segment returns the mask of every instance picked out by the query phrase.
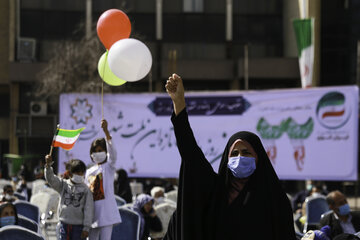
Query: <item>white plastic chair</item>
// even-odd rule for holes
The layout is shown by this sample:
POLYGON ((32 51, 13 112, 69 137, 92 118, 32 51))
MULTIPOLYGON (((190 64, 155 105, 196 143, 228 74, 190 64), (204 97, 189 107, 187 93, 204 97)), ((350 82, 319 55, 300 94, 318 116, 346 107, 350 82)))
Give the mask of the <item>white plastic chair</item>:
POLYGON ((156 239, 158 238, 162 239, 165 235, 166 234, 169 222, 173 213, 176 209, 175 204, 163 203, 156 206, 154 208, 155 210, 157 215, 159 218, 162 224, 162 231, 160 232, 152 232, 151 230, 150 235, 151 237, 156 239))
POLYGON ((177 190, 172 190, 172 191, 165 193, 165 197, 175 202, 175 203, 177 202, 177 198, 178 192, 177 190))
POLYGON ((34 205, 38 206, 41 214, 46 214, 46 219, 49 215, 49 211, 52 211, 53 213, 57 212, 58 206, 60 200, 60 196, 59 193, 54 190, 50 188, 45 191, 43 191, 39 192, 34 195, 31 196, 30 203, 34 204, 34 205))
POLYGON ((41 214, 41 224, 43 228, 43 234, 48 238, 50 235, 55 236, 56 234, 56 226, 58 222, 58 206, 60 201, 60 197, 59 193, 54 190, 50 188, 47 188, 43 190, 45 191, 39 192, 31 197, 30 202, 35 205, 38 206, 41 214))
POLYGON ((43 189, 46 182, 46 181, 42 179, 38 179, 32 182, 32 195, 34 195, 39 192, 43 190, 41 189, 43 189))
POLYGON ((130 186, 133 198, 133 199, 136 198, 137 195, 143 193, 143 184, 138 182, 130 182, 130 186))

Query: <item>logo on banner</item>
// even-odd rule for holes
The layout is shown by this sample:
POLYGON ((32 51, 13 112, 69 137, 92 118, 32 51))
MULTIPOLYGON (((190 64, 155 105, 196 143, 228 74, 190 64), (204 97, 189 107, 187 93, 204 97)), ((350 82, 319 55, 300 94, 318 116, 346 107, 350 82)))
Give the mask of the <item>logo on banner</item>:
POLYGON ((319 101, 316 110, 316 115, 319 122, 323 127, 330 129, 336 129, 340 128, 345 125, 348 121, 351 115, 351 111, 350 107, 346 105, 346 99, 343 93, 333 91, 335 92, 330 92, 324 95, 319 101))
POLYGON ((75 101, 75 103, 71 104, 70 109, 71 107, 71 118, 73 118, 75 120, 76 124, 81 124, 79 123, 87 124, 87 121, 92 118, 92 110, 93 106, 90 104, 89 104, 87 99, 81 99, 77 98, 75 101))
POLYGON ((299 124, 291 117, 281 121, 280 125, 270 125, 266 119, 262 117, 258 122, 257 129, 263 141, 267 154, 273 165, 275 165, 276 161, 277 153, 276 140, 280 138, 283 133, 287 133, 294 150, 294 158, 298 171, 302 171, 304 167, 305 161, 305 147, 303 141, 309 137, 313 131, 314 123, 311 117, 303 124, 299 124))

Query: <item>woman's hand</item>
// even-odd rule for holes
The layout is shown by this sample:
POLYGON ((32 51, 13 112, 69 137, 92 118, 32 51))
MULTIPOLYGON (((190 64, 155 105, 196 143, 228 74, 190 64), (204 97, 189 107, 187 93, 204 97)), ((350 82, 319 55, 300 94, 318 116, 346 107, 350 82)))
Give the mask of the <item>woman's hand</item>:
POLYGON ((175 114, 177 115, 185 108, 186 104, 185 105, 184 89, 181 77, 174 73, 169 78, 166 83, 165 87, 167 92, 171 98, 173 102, 174 110, 175 114))

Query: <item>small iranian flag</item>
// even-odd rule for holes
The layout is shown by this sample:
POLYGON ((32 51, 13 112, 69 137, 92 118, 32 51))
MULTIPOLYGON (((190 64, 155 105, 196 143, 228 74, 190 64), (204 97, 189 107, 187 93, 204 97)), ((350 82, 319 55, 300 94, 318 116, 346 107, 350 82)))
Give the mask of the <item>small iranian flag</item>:
POLYGON ((72 130, 60 129, 58 128, 53 140, 53 147, 60 147, 66 150, 71 150, 73 147, 80 134, 85 128, 83 128, 72 130))
POLYGON ((312 83, 313 68, 314 60, 314 43, 313 39, 314 35, 313 29, 314 23, 314 18, 308 18, 306 19, 295 19, 293 22, 296 38, 298 49, 299 63, 301 78, 302 88, 311 87, 312 83))

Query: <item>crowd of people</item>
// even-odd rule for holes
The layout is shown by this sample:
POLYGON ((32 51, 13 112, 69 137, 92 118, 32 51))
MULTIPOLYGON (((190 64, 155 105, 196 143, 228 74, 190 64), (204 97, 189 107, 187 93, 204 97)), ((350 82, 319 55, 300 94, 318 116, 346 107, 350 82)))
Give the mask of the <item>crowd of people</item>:
MULTIPOLYGON (((140 239, 147 239, 150 235, 150 231, 159 232, 163 230, 163 224, 157 216, 154 206, 167 202, 171 202, 172 206, 176 206, 175 202, 168 199, 164 200, 164 188, 159 186, 153 188, 151 192, 152 196, 148 194, 141 194, 137 196, 133 196, 126 170, 121 169, 117 170, 115 166, 116 160, 116 151, 109 133, 106 120, 101 120, 101 126, 106 138, 95 139, 90 146, 90 157, 93 162, 92 166, 88 168, 82 160, 76 159, 72 159, 66 163, 65 172, 58 175, 54 174, 52 166, 53 162, 51 155, 46 155, 44 168, 41 175, 37 174, 38 178, 44 177, 46 181, 46 186, 51 188, 58 192, 60 199, 58 205, 58 212, 57 239, 98 239, 107 240, 111 239, 113 226, 117 224, 121 224, 122 220, 120 213, 117 211, 118 205, 115 199, 115 193, 127 203, 131 203, 127 206, 137 213, 140 217, 140 239)), ((0 227, 18 224, 15 203, 20 199, 30 201, 29 190, 26 183, 22 180, 17 183, 9 184, 4 185, 0 197, 0 227)), ((19 177, 23 176, 20 172, 19 177)))
MULTIPOLYGON (((46 155, 43 170, 37 170, 46 178, 47 186, 59 193, 57 239, 71 239, 108 240, 112 238, 113 227, 125 221, 117 209, 116 195, 125 201, 125 207, 137 213, 140 218, 140 227, 139 240, 154 239, 179 240, 256 239, 283 240, 302 239, 320 239, 325 240, 358 239, 360 228, 360 213, 351 210, 345 195, 339 191, 328 192, 323 186, 309 181, 306 189, 293 196, 286 194, 276 173, 258 136, 251 132, 241 131, 234 134, 230 137, 224 149, 218 171, 215 172, 198 145, 190 125, 186 108, 184 86, 181 78, 174 74, 169 77, 165 87, 173 103, 174 111, 171 118, 181 159, 177 190, 177 201, 166 197, 166 192, 175 188, 171 185, 155 186, 139 194, 133 194, 126 170, 116 170, 116 146, 108 130, 108 122, 103 119, 100 124, 106 138, 95 139, 90 146, 90 155, 93 165, 88 168, 81 159, 73 159, 66 163, 66 171, 56 176, 51 166, 53 162, 51 155, 46 155), (307 203, 308 198, 325 198, 329 211, 323 212, 317 224, 309 229, 306 225, 308 216, 307 203), (156 209, 165 203, 175 210, 165 222, 158 215, 156 209), (156 232, 164 232, 164 236, 153 237, 156 232)), ((21 174, 16 184, 4 185, 0 199, 0 227, 19 224, 16 202, 20 200, 31 201, 31 192, 21 174)))

